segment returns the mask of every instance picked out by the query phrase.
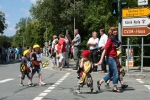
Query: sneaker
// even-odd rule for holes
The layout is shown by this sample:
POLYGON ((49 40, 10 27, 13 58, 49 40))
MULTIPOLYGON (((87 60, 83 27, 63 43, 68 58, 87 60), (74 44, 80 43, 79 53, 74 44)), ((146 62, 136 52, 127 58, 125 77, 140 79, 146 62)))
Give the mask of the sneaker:
POLYGON ((124 84, 120 87, 123 89, 127 88, 129 86, 124 84))
POLYGON ((80 76, 78 74, 77 79, 80 79, 80 76))
POLYGON ((101 84, 100 86, 99 81, 97 81, 97 87, 100 92, 100 88, 101 84))
POLYGON ((39 85, 42 85, 40 86, 47 84, 43 82, 40 82, 39 85))
POLYGON ((24 87, 23 83, 19 83, 21 84, 17 84, 22 87, 23 85, 24 87))
POLYGON ((79 91, 81 90, 76 90, 76 93, 80 94, 83 93, 79 91))
POLYGON ((35 85, 32 83, 27 85, 30 87, 33 87, 35 85))
POLYGON ((91 89, 91 93, 96 93, 98 92, 94 89, 91 89))

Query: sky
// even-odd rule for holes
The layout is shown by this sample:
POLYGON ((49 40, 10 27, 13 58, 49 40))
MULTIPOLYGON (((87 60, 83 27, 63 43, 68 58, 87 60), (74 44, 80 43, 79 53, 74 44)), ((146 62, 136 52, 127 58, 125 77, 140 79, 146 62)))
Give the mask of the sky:
POLYGON ((4 35, 8 36, 12 36, 15 35, 16 30, 14 28, 16 24, 17 23, 18 23, 20 19, 26 17, 30 16, 29 10, 31 6, 31 5, 36 3, 36 0, 0 0, 0 12, 1 10, 4 14, 5 13, 6 22, 8 25, 7 29, 5 29, 4 34, 4 35))

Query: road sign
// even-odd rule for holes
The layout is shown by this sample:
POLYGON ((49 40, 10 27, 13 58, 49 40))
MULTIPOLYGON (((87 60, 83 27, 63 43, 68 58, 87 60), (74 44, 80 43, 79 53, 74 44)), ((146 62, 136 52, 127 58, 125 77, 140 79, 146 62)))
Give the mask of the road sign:
POLYGON ((126 19, 122 19, 122 25, 123 27, 136 26, 148 26, 146 25, 150 24, 150 19, 148 18, 130 18, 126 19))
POLYGON ((148 16, 150 13, 150 9, 148 8, 133 8, 131 9, 123 9, 122 12, 122 16, 123 18, 132 17, 139 17, 148 16))
POLYGON ((150 34, 150 28, 146 27, 132 27, 128 28, 122 28, 122 36, 148 36, 146 35, 150 34))
POLYGON ((138 6, 148 5, 148 0, 138 0, 138 6))

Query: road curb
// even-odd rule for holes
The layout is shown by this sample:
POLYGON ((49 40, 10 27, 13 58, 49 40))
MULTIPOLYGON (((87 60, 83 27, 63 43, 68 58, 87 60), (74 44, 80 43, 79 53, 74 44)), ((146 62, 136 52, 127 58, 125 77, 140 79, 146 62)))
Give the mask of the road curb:
MULTIPOLYGON (((150 79, 150 75, 140 73, 139 75, 139 73, 135 74, 130 73, 126 73, 125 77, 133 78, 140 79, 150 79)), ((62 69, 54 67, 50 67, 50 70, 56 71, 60 71, 71 72, 75 72, 76 74, 77 70, 73 70, 73 68, 62 68, 62 69)), ((49 66, 53 66, 52 65, 51 63, 52 63, 50 59, 51 58, 46 57, 42 57, 48 60, 49 62, 50 60, 49 65, 49 66)), ((92 72, 92 74, 103 74, 104 75, 108 73, 102 73, 99 71, 97 72, 92 72)))

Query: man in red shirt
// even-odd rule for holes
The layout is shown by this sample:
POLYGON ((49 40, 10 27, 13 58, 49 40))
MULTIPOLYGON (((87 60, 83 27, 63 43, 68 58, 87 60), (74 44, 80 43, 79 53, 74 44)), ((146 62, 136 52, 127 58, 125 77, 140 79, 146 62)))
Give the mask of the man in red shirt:
POLYGON ((59 42, 57 48, 59 55, 59 60, 60 68, 63 68, 65 63, 65 57, 66 47, 66 43, 64 37, 64 35, 60 34, 59 37, 59 42))

